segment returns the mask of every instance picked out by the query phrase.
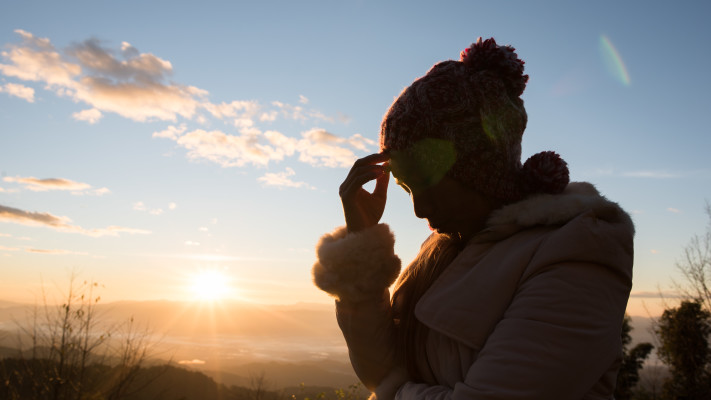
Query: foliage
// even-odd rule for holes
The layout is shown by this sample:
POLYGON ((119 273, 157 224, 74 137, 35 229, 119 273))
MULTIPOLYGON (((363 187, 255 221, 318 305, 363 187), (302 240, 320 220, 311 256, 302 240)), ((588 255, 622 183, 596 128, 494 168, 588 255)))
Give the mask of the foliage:
POLYGON ((68 290, 62 297, 61 305, 52 305, 47 299, 47 293, 43 291, 43 303, 34 307, 30 313, 28 323, 20 324, 20 334, 18 338, 19 356, 3 360, 0 375, 4 399, 36 398, 41 399, 100 399, 115 400, 131 397, 132 391, 128 389, 135 380, 138 372, 148 357, 147 331, 138 328, 132 318, 123 324, 104 326, 96 307, 101 298, 95 292, 100 287, 97 283, 85 281, 77 285, 76 275, 71 275, 68 290))
POLYGON ((650 343, 640 343, 631 349, 628 349, 632 339, 630 333, 632 329, 630 322, 632 318, 626 315, 623 321, 622 330, 623 360, 617 378, 617 383, 614 396, 618 400, 625 400, 632 399, 635 393, 635 388, 639 380, 639 373, 645 360, 649 356, 654 346, 650 343))
POLYGON ((674 282, 674 285, 687 300, 691 300, 698 299, 706 311, 711 312, 711 203, 706 202, 706 213, 708 217, 708 223, 706 228, 706 232, 702 235, 695 235, 684 249, 684 258, 675 265, 684 278, 684 282, 674 282))
POLYGON ((670 369, 671 377, 664 385, 664 392, 666 398, 708 399, 711 392, 711 376, 710 372, 711 355, 708 339, 711 332, 711 313, 704 309, 701 300, 695 301, 683 301, 678 308, 673 308, 665 310, 658 323, 656 330, 659 341, 658 354, 660 358, 670 369))

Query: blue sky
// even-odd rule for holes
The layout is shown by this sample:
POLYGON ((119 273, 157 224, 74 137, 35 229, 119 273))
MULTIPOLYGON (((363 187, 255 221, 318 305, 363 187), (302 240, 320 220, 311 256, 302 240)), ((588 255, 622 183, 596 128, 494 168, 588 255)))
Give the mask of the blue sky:
MULTIPOLYGON (((480 36, 515 46, 531 78, 523 96, 530 119, 523 143, 524 158, 543 150, 557 150, 570 165, 572 179, 594 182, 600 191, 632 213, 637 227, 633 305, 655 301, 643 295, 667 289, 684 245, 706 227, 705 201, 711 198, 710 132, 706 121, 711 105, 709 4, 701 2, 535 2, 336 2, 318 1, 296 2, 79 2, 65 3, 28 1, 3 3, 0 18, 0 204, 0 292, 6 300, 32 301, 43 284, 61 283, 72 269, 105 285, 105 299, 189 299, 195 277, 207 271, 220 271, 230 296, 256 302, 330 301, 309 282, 314 245, 320 235, 343 222, 337 190, 353 159, 376 151, 380 119, 396 95, 438 61, 458 58, 459 52, 480 36)), ((384 220, 394 227, 399 255, 408 262, 429 232, 426 223, 415 218, 406 194, 392 184, 384 220)))

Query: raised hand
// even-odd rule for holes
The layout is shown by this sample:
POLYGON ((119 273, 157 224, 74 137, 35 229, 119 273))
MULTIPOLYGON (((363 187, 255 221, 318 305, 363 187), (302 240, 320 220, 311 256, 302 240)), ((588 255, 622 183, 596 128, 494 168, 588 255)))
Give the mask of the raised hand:
POLYGON ((347 229, 352 233, 376 225, 382 216, 385 207, 387 196, 387 189, 389 182, 389 174, 384 163, 390 159, 389 154, 377 153, 358 159, 354 164, 346 178, 339 188, 339 193, 343 206, 347 229), (370 193, 363 188, 364 184, 375 179, 376 183, 374 191, 370 193))

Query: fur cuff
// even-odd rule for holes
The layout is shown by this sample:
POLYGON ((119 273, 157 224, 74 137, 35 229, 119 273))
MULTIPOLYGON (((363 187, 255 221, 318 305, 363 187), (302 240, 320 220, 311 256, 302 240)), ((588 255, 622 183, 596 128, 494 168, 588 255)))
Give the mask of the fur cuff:
POLYGON ((399 274, 401 265, 400 259, 394 254, 394 237, 387 224, 379 224, 358 232, 348 233, 346 227, 340 227, 328 234, 322 236, 317 246, 317 254, 318 260, 314 265, 312 270, 314 282, 318 287, 341 300, 354 301, 359 301, 382 296, 384 290, 394 283, 399 274))

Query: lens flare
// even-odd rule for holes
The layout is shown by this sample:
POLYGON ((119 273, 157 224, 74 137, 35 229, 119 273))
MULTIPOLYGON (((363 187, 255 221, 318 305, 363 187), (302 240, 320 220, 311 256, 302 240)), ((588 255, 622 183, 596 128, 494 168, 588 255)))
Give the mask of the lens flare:
POLYGON ((609 39, 605 35, 601 35, 599 47, 602 58, 608 73, 619 82, 625 86, 629 86, 631 82, 629 74, 625 65, 620 55, 609 39))

